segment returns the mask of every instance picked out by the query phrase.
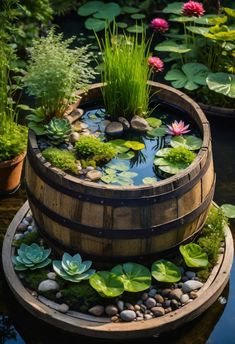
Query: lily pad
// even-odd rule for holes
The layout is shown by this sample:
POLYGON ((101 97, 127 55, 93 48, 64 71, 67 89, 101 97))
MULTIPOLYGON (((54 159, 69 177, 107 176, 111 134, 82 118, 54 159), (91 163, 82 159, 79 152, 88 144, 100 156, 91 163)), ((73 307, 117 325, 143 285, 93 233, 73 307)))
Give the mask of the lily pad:
POLYGON ((122 12, 130 14, 136 13, 140 12, 140 9, 132 6, 124 6, 120 9, 122 9, 122 12))
POLYGON ((157 281, 162 282, 172 283, 177 282, 181 279, 181 272, 179 268, 174 264, 169 261, 163 260, 157 260, 159 261, 155 261, 152 265, 151 271, 152 275, 157 281))
POLYGON ((137 176, 139 174, 135 172, 123 171, 125 172, 122 172, 118 175, 125 178, 133 178, 137 176))
POLYGON ((84 16, 90 16, 90 15, 95 13, 100 10, 100 7, 105 4, 104 3, 103 1, 88 1, 88 2, 80 7, 79 6, 78 13, 79 15, 84 16))
POLYGON ((164 52, 171 52, 181 54, 191 51, 191 48, 183 44, 180 44, 175 41, 171 40, 167 40, 155 46, 154 50, 164 52))
POLYGON ((115 274, 111 272, 105 271, 101 271, 92 275, 89 280, 91 286, 103 297, 109 297, 111 298, 116 297, 120 295, 124 292, 124 285, 121 278, 115 274))
POLYGON ((113 145, 118 153, 125 153, 129 151, 129 148, 124 145, 126 141, 121 139, 115 139, 117 140, 112 140, 108 142, 113 145))
POLYGON ((198 150, 201 148, 202 144, 202 139, 198 137, 191 135, 179 135, 181 136, 176 136, 172 138, 170 143, 172 147, 177 147, 182 146, 190 150, 198 150))
POLYGON ((185 262, 188 267, 196 267, 194 268, 203 267, 207 267, 208 263, 208 257, 206 252, 198 245, 194 243, 192 243, 185 245, 181 245, 179 249, 183 257, 185 262))
POLYGON ((118 163, 112 163, 107 166, 108 167, 111 169, 118 171, 125 171, 129 170, 129 164, 127 165, 126 163, 122 162, 118 163))
POLYGON ((127 177, 123 177, 119 175, 118 175, 116 180, 115 183, 120 185, 122 186, 126 186, 133 185, 133 181, 132 179, 127 177))
POLYGON ((146 177, 142 179, 143 183, 143 184, 147 185, 151 185, 156 183, 157 182, 158 182, 156 178, 152 177, 146 177))
POLYGON ((101 177, 101 181, 102 181, 107 184, 114 183, 118 180, 117 179, 116 175, 113 175, 109 174, 111 175, 104 175, 101 177))
POLYGON ((122 153, 118 154, 117 157, 119 159, 128 160, 132 159, 135 155, 135 153, 133 151, 129 150, 129 151, 122 153))
POLYGON ((235 206, 231 204, 223 204, 221 207, 221 208, 223 211, 226 217, 231 218, 235 218, 235 206))
POLYGON ((123 29, 128 27, 128 24, 124 22, 118 22, 116 23, 119 28, 123 28, 123 29))
POLYGON ((159 128, 155 128, 151 130, 150 129, 147 133, 148 136, 153 137, 162 137, 166 135, 167 133, 167 128, 165 127, 161 127, 159 128))
POLYGON ((129 26, 127 29, 128 32, 133 33, 142 33, 144 28, 145 28, 144 26, 140 25, 136 25, 132 26, 129 26))
POLYGON ((186 169, 188 166, 188 165, 184 163, 172 162, 164 158, 156 158, 154 161, 154 165, 161 171, 166 173, 172 175, 179 173, 186 169))
POLYGON ((107 24, 104 20, 102 20, 94 18, 89 18, 85 21, 85 25, 86 29, 96 31, 94 32, 98 32, 104 30, 107 24))
POLYGON ((146 119, 146 120, 151 127, 154 128, 159 128, 161 126, 162 122, 161 120, 154 117, 150 117, 146 119))
POLYGON ((109 21, 113 21, 113 19, 121 13, 121 8, 117 3, 111 2, 110 3, 106 3, 100 6, 99 11, 96 13, 94 15, 95 18, 109 20, 109 21))
POLYGON ((126 264, 116 266, 110 271, 121 278, 124 285, 124 287, 125 291, 132 292, 139 292, 145 290, 149 288, 151 284, 151 275, 149 269, 142 265, 134 263, 124 263, 126 264))
POLYGON ((147 16, 145 14, 139 13, 135 13, 137 14, 133 14, 132 13, 131 18, 137 20, 143 19, 147 16))
POLYGON ((163 10, 162 12, 164 13, 173 14, 181 14, 183 5, 184 5, 184 2, 175 2, 168 4, 163 10))
POLYGON ((137 151, 137 150, 141 150, 146 147, 145 146, 143 143, 136 141, 126 141, 124 144, 124 146, 129 147, 127 148, 137 151))

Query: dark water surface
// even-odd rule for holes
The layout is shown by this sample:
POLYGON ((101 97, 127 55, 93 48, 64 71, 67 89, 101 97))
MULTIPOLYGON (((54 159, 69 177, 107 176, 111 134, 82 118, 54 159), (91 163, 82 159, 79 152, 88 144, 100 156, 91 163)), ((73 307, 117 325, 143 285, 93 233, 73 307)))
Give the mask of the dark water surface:
MULTIPOLYGON (((235 263, 233 266, 230 281, 221 295, 226 299, 227 303, 223 305, 218 301, 200 317, 191 323, 180 329, 158 338, 152 338, 148 339, 148 343, 155 344, 163 343, 186 344, 235 344, 235 263)), ((79 342, 83 344, 106 343, 105 341, 99 340, 93 340, 82 337, 74 337, 49 328, 26 313, 22 307, 17 303, 4 282, 1 269, 0 298, 0 343, 13 344, 35 344, 74 343, 79 342)), ((218 204, 229 203, 235 203, 235 121, 221 120, 211 120, 215 169, 217 174, 217 183, 215 196, 215 200, 218 204)), ((10 221, 18 209, 23 203, 25 199, 25 193, 22 187, 14 197, 0 200, 0 229, 1 239, 10 221)), ((235 220, 230 225, 235 239, 235 220)), ((143 344, 144 340, 135 340, 134 343, 143 344)))

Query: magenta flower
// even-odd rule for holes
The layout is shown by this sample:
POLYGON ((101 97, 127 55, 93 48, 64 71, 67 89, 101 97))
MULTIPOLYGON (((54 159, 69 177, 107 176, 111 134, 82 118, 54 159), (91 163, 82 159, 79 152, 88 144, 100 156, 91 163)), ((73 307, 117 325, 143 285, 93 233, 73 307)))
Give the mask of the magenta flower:
POLYGON ((148 59, 148 63, 151 68, 152 68, 157 72, 162 72, 164 68, 164 63, 160 58, 156 57, 149 57, 148 59))
POLYGON ((171 125, 167 125, 168 129, 168 133, 173 136, 176 136, 188 133, 191 130, 187 130, 189 126, 189 124, 187 125, 186 126, 182 120, 178 122, 176 121, 174 121, 171 125))
POLYGON ((152 20, 150 25, 153 29, 155 32, 159 32, 164 33, 169 30, 169 23, 164 19, 160 18, 156 18, 152 20))
POLYGON ((204 15, 205 11, 202 3, 201 3, 194 1, 191 0, 189 1, 183 5, 182 10, 182 14, 185 16, 190 17, 194 16, 196 17, 200 17, 204 15))

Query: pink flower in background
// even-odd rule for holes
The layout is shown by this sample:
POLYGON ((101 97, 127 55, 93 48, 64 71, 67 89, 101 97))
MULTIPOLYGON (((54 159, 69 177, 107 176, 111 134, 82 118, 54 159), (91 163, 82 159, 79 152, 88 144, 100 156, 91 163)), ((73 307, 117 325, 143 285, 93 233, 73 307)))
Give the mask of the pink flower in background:
POLYGON ((164 33, 169 30, 169 23, 164 19, 160 18, 156 18, 152 20, 150 25, 153 29, 156 32, 160 32, 164 33))
POLYGON ((205 11, 202 3, 197 2, 195 1, 191 1, 191 0, 189 1, 183 5, 182 10, 182 14, 185 16, 191 17, 194 16, 199 17, 203 16, 205 11))
POLYGON ((174 121, 171 125, 167 125, 168 129, 168 133, 173 136, 176 136, 188 133, 191 130, 187 130, 189 126, 189 123, 187 126, 182 120, 178 122, 176 121, 174 121))
POLYGON ((151 68, 152 68, 157 72, 162 72, 164 68, 164 63, 160 58, 156 57, 149 57, 148 59, 148 63, 151 68))

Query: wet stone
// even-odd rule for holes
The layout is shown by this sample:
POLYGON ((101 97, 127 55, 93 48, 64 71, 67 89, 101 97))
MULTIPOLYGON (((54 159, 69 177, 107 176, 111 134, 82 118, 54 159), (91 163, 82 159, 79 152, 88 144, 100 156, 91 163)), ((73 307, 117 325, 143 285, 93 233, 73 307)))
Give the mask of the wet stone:
POLYGON ((190 299, 196 299, 198 296, 197 292, 193 291, 192 290, 189 294, 190 299))
POLYGON ((130 310, 123 310, 120 314, 121 319, 126 322, 130 322, 134 320, 136 317, 136 313, 134 311, 130 310))
POLYGON ((155 316, 157 317, 162 316, 165 314, 165 311, 163 307, 153 307, 151 310, 151 311, 154 315, 155 316))
POLYGON ((181 289, 178 288, 173 290, 169 293, 169 298, 171 299, 175 299, 175 300, 179 301, 183 293, 181 289))
POLYGON ((122 133, 124 129, 123 130, 123 125, 119 122, 112 122, 105 128, 105 132, 109 135, 112 136, 116 136, 121 134, 122 133))
POLYGON ((171 289, 167 288, 162 290, 162 295, 163 297, 167 297, 171 291, 171 289))
POLYGON ((56 273, 54 272, 49 272, 47 275, 48 279, 53 280, 57 279, 56 278, 56 273))
POLYGON ((151 314, 145 314, 144 317, 145 320, 149 320, 153 318, 151 314))
POLYGON ((153 298, 148 298, 145 302, 146 307, 150 309, 151 309, 151 308, 156 306, 156 300, 153 298))
POLYGON ((101 172, 97 170, 91 170, 87 172, 86 177, 88 178, 92 181, 98 181, 102 176, 102 172, 101 172))
POLYGON ((183 294, 180 298, 180 300, 182 304, 186 304, 189 300, 189 298, 188 294, 183 294))
POLYGON ((102 316, 104 313, 104 306, 100 305, 97 305, 93 307, 88 310, 89 313, 95 316, 102 316))
POLYGON ((123 129, 126 130, 130 129, 130 124, 126 118, 122 117, 118 117, 118 121, 123 125, 123 129))
POLYGON ((134 116, 131 121, 131 126, 134 130, 142 132, 146 132, 146 131, 150 130, 150 128, 148 122, 143 118, 138 116, 134 116))
POLYGON ((133 305, 127 302, 126 304, 125 302, 125 307, 130 310, 134 310, 133 311, 135 310, 133 305))
POLYGON ((118 312, 118 308, 114 305, 109 305, 105 307, 105 313, 109 316, 113 316, 117 314, 118 312))
POLYGON ((55 291, 59 290, 59 286, 57 282, 53 280, 49 279, 47 280, 45 280, 40 283, 38 287, 38 291, 40 292, 55 291))
POLYGON ((200 289, 203 285, 203 283, 195 280, 189 280, 184 283, 182 287, 183 293, 190 293, 192 291, 200 289))
POLYGON ((186 271, 185 275, 190 279, 194 279, 196 277, 196 273, 192 271, 186 271))
POLYGON ((145 301, 148 299, 148 293, 143 293, 141 297, 142 300, 145 301))
POLYGON ((153 289, 150 290, 148 294, 150 298, 151 297, 155 297, 155 296, 157 292, 157 290, 153 288, 153 289))
POLYGON ((124 302, 120 300, 121 301, 117 301, 117 306, 119 310, 120 311, 124 310, 124 302))
POLYGON ((163 303, 164 301, 163 295, 162 297, 160 294, 156 294, 155 297, 154 297, 157 303, 163 303))
POLYGON ((179 304, 177 300, 173 299, 172 301, 171 299, 171 306, 172 310, 175 310, 179 308, 179 304))

